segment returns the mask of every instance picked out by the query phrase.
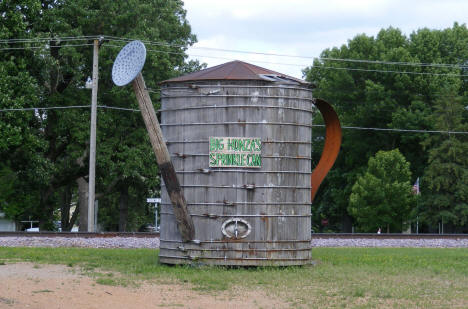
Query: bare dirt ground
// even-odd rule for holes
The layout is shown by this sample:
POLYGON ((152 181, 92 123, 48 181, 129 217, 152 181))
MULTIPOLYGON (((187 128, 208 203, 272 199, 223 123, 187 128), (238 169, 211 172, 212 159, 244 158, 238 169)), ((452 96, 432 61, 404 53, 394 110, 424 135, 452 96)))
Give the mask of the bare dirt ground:
POLYGON ((192 290, 189 285, 177 284, 158 284, 144 281, 139 287, 110 286, 97 284, 94 279, 80 273, 80 269, 67 267, 63 265, 37 265, 29 263, 15 263, 13 264, 0 265, 0 308, 62 309, 86 309, 103 308, 107 309, 158 308, 288 308, 287 304, 261 291, 231 291, 203 293, 192 290))

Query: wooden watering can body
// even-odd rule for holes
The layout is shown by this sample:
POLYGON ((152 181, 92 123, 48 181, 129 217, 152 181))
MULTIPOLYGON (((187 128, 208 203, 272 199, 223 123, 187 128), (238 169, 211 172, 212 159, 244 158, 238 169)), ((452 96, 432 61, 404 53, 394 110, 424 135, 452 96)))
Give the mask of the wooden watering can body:
POLYGON ((310 88, 287 85, 272 85, 264 82, 234 83, 230 81, 197 81, 195 86, 193 82, 169 84, 162 86, 161 125, 195 228, 195 238, 191 241, 183 241, 180 236, 168 196, 162 188, 161 229, 159 261, 169 264, 194 264, 249 266, 270 266, 302 265, 311 263, 311 203, 319 186, 338 154, 341 135, 338 118, 329 104, 322 100, 312 98, 310 88), (261 167, 209 167, 209 137, 231 137, 260 139, 262 144, 261 154, 262 160, 261 167), (312 174, 311 158, 312 116, 314 104, 324 116, 327 129, 326 140, 322 158, 312 174))

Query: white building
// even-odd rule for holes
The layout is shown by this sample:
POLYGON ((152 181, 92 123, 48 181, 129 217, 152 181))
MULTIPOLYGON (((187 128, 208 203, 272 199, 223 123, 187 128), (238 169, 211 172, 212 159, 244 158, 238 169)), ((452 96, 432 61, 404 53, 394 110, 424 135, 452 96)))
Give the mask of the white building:
POLYGON ((5 231, 9 232, 13 232, 16 231, 16 225, 15 221, 10 220, 5 218, 5 214, 2 212, 0 212, 0 232, 5 232, 5 231))

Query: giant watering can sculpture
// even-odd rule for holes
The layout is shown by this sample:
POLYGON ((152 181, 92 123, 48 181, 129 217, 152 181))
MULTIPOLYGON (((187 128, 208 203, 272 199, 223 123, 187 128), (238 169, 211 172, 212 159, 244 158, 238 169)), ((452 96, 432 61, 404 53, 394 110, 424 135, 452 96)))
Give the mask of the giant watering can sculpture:
POLYGON ((165 142, 164 141, 160 126, 143 78, 140 72, 144 65, 146 57, 146 49, 143 43, 139 41, 132 41, 122 48, 113 64, 112 75, 113 82, 118 86, 123 86, 133 81, 133 88, 138 101, 141 113, 150 138, 151 145, 156 156, 157 162, 167 189, 174 211, 179 230, 184 241, 189 241, 193 239, 195 234, 194 224, 188 212, 185 199, 183 194, 165 142))
MULTIPOLYGON (((112 69, 112 78, 114 83, 118 86, 123 86, 131 82, 136 95, 145 125, 147 129, 152 147, 170 198, 179 231, 184 242, 194 240, 195 230, 192 219, 187 209, 187 204, 182 191, 180 185, 158 122, 154 108, 145 85, 144 79, 140 73, 144 65, 146 56, 146 50, 144 44, 139 41, 132 41, 122 48, 117 56, 112 69)), ((340 123, 337 115, 330 104, 320 99, 315 99, 314 103, 323 116, 326 127, 326 136, 325 143, 321 159, 311 175, 311 201, 312 203, 320 185, 326 175, 333 165, 339 152, 342 139, 340 123)))

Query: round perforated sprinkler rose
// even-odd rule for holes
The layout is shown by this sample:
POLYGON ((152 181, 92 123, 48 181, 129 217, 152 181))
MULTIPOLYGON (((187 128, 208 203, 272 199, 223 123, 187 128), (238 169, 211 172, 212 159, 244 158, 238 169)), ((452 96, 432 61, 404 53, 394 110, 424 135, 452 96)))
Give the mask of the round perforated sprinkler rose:
POLYGON ((112 81, 118 86, 124 86, 131 82, 136 95, 144 122, 148 132, 153 149, 173 207, 174 213, 182 240, 187 242, 194 239, 195 231, 192 219, 188 213, 185 199, 182 191, 166 145, 164 141, 161 129, 153 106, 144 81, 141 71, 144 65, 146 57, 146 49, 144 45, 141 41, 132 41, 123 47, 115 59, 112 70, 112 81))

